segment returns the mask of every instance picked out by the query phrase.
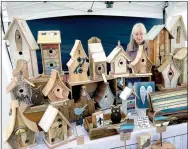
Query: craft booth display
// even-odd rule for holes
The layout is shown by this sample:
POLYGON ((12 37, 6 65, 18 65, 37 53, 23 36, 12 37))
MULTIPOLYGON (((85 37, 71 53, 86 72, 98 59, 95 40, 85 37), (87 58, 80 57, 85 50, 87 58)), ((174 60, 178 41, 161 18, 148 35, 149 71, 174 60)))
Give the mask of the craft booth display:
POLYGON ((147 75, 152 75, 151 73, 152 63, 148 57, 146 51, 146 47, 142 45, 139 45, 139 47, 138 52, 136 57, 129 65, 129 66, 132 70, 133 74, 138 75, 142 75, 142 74, 144 75, 149 74, 147 75))
POLYGON ((37 145, 36 142, 35 137, 35 133, 39 131, 37 126, 36 123, 33 122, 26 118, 23 114, 27 106, 26 105, 22 103, 19 105, 18 101, 14 100, 13 99, 11 103, 12 111, 11 120, 5 132, 4 141, 5 142, 7 142, 10 148, 11 149, 24 149, 37 145))
POLYGON ((63 82, 58 72, 54 69, 52 69, 51 74, 51 75, 48 82, 44 88, 43 87, 42 94, 43 92, 44 96, 48 96, 48 97, 52 103, 53 102, 64 101, 68 100, 68 97, 70 90, 63 82))
POLYGON ((102 74, 107 75, 106 61, 107 61, 106 55, 105 53, 102 45, 101 42, 96 43, 94 42, 95 43, 90 43, 91 41, 95 37, 92 37, 88 42, 88 50, 89 54, 90 70, 90 75, 91 79, 95 80, 101 78, 102 78, 102 74))
POLYGON ((153 64, 157 67, 159 67, 165 61, 165 57, 171 52, 170 48, 171 50, 170 44, 171 46, 171 39, 174 39, 173 35, 171 34, 165 26, 166 25, 156 25, 151 28, 151 29, 145 36, 145 40, 149 40, 149 58, 153 64))
POLYGON ((37 43, 40 44, 42 58, 43 70, 43 74, 45 75, 49 75, 51 74, 51 70, 53 69, 58 70, 56 71, 60 73, 58 74, 62 74, 62 69, 61 54, 61 50, 60 46, 61 42, 61 38, 60 31, 39 31, 38 34, 38 38, 37 43))
POLYGON ((187 85, 187 49, 188 51, 187 47, 183 47, 185 48, 177 49, 175 54, 173 58, 174 58, 175 66, 176 64, 177 68, 183 73, 180 74, 179 81, 178 81, 180 85, 184 85, 183 84, 187 85))
POLYGON ((176 16, 173 16, 169 22, 167 28, 168 26, 168 28, 170 32, 175 38, 176 39, 171 39, 171 52, 174 53, 176 49, 179 49, 185 47, 185 41, 187 41, 187 33, 183 19, 184 18, 180 15, 176 16))
POLYGON ((68 140, 69 136, 71 136, 71 135, 68 128, 72 128, 71 124, 70 123, 64 116, 60 111, 51 105, 50 104, 44 114, 39 123, 39 126, 44 130, 45 134, 44 139, 45 143, 49 146, 57 144, 63 141, 68 140))
POLYGON ((25 60, 27 63, 29 77, 36 77, 38 74, 38 66, 36 54, 36 50, 39 49, 39 48, 28 25, 27 25, 26 21, 22 19, 14 18, 10 25, 9 26, 3 39, 6 40, 8 40, 10 45, 10 55, 11 61, 13 65, 13 69, 17 68, 16 67, 17 62, 20 60, 25 60))
POLYGON ((69 79, 68 77, 69 82, 74 82, 87 81, 88 79, 87 73, 89 64, 89 60, 83 48, 80 40, 76 40, 74 45, 70 53, 71 58, 70 59, 67 63, 68 68, 69 72, 69 79))
POLYGON ((170 54, 170 56, 169 54, 167 58, 166 56, 166 59, 162 65, 158 68, 158 71, 162 73, 162 80, 163 78, 162 83, 163 87, 167 89, 168 87, 168 89, 171 88, 175 88, 177 87, 178 79, 180 76, 181 72, 177 67, 174 62, 173 54, 170 54))
POLYGON ((108 73, 113 77, 117 77, 129 75, 128 64, 126 64, 132 60, 132 59, 125 51, 121 45, 120 46, 120 42, 118 42, 118 45, 113 50, 107 58, 107 62, 110 63, 111 67, 111 71, 108 73))

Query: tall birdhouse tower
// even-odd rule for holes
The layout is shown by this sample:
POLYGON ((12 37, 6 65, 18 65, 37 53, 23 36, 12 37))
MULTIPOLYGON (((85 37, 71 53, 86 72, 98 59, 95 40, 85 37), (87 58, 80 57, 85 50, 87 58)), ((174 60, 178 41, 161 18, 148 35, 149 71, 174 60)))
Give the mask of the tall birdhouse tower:
POLYGON ((58 71, 60 75, 62 72, 61 54, 61 47, 60 49, 61 40, 60 31, 39 31, 38 34, 38 39, 37 43, 40 44, 41 51, 42 55, 43 73, 45 75, 49 75, 51 74, 51 70, 54 69, 58 71))
POLYGON ((10 45, 10 55, 13 66, 13 69, 15 69, 18 61, 23 61, 23 60, 27 62, 27 66, 29 71, 29 77, 36 77, 38 74, 38 67, 36 54, 36 50, 39 49, 39 48, 30 30, 28 25, 27 25, 26 21, 22 19, 14 18, 5 34, 4 39, 4 40, 8 40, 10 45))

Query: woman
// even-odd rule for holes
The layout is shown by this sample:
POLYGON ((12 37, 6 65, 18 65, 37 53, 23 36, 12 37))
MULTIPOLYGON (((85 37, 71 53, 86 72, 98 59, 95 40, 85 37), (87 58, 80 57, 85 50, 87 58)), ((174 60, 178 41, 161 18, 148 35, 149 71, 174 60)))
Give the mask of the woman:
POLYGON ((147 43, 144 39, 144 35, 146 34, 146 30, 145 26, 142 23, 138 23, 134 25, 132 31, 129 44, 128 44, 126 52, 128 53, 131 58, 132 56, 132 60, 134 60, 137 54, 139 45, 143 45, 147 47, 146 51, 148 55, 148 41, 147 43))

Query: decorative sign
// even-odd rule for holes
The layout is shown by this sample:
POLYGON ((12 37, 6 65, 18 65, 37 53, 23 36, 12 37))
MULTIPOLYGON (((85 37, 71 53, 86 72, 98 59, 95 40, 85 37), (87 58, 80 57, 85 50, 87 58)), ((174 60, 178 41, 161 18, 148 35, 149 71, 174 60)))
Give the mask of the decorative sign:
POLYGON ((136 129, 141 129, 150 127, 149 120, 148 116, 143 116, 135 118, 135 119, 134 123, 135 121, 134 125, 138 128, 136 129))
POLYGON ((120 140, 123 141, 129 140, 131 136, 131 132, 126 132, 128 133, 120 133, 120 140))

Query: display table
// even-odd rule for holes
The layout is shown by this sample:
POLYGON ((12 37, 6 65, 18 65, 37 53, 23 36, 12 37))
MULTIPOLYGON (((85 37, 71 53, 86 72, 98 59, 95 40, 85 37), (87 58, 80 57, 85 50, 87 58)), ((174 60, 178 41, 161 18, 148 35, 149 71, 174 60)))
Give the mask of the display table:
MULTIPOLYGON (((76 128, 79 136, 82 135, 84 136, 84 141, 85 141, 83 145, 77 145, 77 142, 75 141, 69 143, 55 149, 58 149, 103 149, 107 149, 114 148, 123 149, 124 147, 124 142, 122 141, 120 141, 120 135, 117 135, 103 138, 94 140, 90 140, 88 135, 84 128, 85 127, 77 126, 76 128)), ((163 139, 164 141, 168 141, 175 145, 176 147, 176 149, 187 149, 187 123, 181 123, 183 124, 171 125, 173 126, 168 126, 167 130, 164 134, 163 132, 163 139)), ((136 130, 136 127, 134 130, 131 135, 131 139, 127 141, 127 148, 130 149, 137 149, 137 136, 138 136, 144 133, 151 133, 152 135, 152 142, 155 143, 155 141, 159 139, 159 134, 156 133, 156 128, 153 126, 149 127, 151 128, 145 129, 136 130)), ((34 147, 30 148, 31 149, 47 149, 47 147, 44 143, 42 139, 42 133, 40 133, 39 135, 38 133, 37 139, 38 145, 34 147)))

